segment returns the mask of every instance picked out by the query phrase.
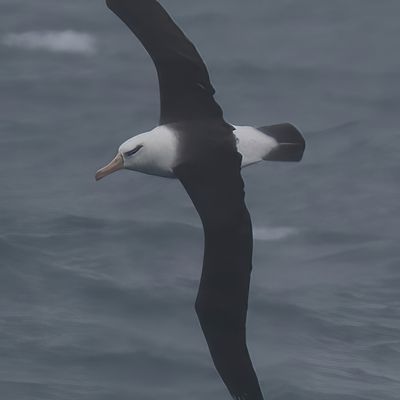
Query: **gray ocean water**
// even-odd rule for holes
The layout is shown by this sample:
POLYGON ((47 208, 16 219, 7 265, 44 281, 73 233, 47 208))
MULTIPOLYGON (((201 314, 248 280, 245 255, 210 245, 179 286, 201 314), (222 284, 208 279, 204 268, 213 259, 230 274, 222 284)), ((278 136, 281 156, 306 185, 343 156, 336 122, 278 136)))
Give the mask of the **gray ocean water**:
MULTIPOLYGON (((93 173, 113 156, 120 143, 132 135, 154 128, 158 118, 158 91, 155 70, 145 51, 120 21, 107 10, 103 1, 0 0, 0 398, 6 400, 82 400, 229 399, 228 393, 214 369, 193 308, 201 269, 203 239, 199 219, 179 182, 123 171, 95 184, 93 173)), ((248 321, 248 345, 267 400, 395 400, 400 398, 400 336, 399 163, 400 55, 398 51, 400 4, 398 0, 268 0, 205 0, 201 1, 163 0, 164 5, 197 46, 206 61, 227 120, 236 124, 264 125, 286 121, 294 122, 303 132, 308 145, 302 164, 264 163, 244 170, 247 201, 254 223, 255 249, 248 321)))

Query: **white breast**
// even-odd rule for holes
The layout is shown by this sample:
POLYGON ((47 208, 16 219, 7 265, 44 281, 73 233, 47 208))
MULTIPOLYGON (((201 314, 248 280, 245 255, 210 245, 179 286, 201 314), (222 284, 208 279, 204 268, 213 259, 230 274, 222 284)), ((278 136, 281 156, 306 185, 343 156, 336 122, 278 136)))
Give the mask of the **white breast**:
POLYGON ((237 126, 233 125, 235 129, 234 133, 237 139, 237 147, 238 151, 242 156, 242 167, 245 167, 263 160, 263 158, 275 148, 279 145, 276 140, 255 128, 248 126, 237 126))

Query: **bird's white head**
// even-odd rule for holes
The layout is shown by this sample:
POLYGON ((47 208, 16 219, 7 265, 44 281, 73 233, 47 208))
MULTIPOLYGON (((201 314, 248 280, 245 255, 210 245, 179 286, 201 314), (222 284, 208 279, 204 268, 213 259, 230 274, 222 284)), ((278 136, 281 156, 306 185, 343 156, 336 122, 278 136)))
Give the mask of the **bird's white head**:
POLYGON ((138 135, 129 139, 122 144, 121 145, 115 158, 108 164, 104 167, 98 170, 95 176, 96 180, 99 180, 112 173, 122 169, 139 170, 145 161, 146 157, 146 140, 142 135, 138 135))
POLYGON ((175 162, 178 145, 175 134, 172 130, 165 126, 159 126, 150 131, 140 134, 129 139, 120 146, 116 156, 109 164, 97 171, 96 176, 96 181, 116 171, 123 169, 127 169, 158 176, 174 178, 173 167, 175 162))

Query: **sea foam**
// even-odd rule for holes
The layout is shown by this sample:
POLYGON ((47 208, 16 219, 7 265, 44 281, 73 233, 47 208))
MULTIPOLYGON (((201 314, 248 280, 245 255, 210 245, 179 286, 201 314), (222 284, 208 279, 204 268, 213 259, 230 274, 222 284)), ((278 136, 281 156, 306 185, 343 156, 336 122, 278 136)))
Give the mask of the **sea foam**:
POLYGON ((89 55, 93 54, 96 50, 96 41, 94 37, 87 33, 70 30, 63 31, 32 31, 20 33, 9 33, 3 36, 2 41, 4 45, 11 47, 15 47, 32 50, 44 50, 52 52, 75 53, 89 55))

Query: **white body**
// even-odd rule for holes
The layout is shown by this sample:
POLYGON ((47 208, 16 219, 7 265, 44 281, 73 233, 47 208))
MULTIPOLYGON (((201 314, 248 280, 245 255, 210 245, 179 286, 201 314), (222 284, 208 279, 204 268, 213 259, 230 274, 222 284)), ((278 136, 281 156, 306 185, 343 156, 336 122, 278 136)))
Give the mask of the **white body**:
MULTIPOLYGON (((165 177, 174 178, 173 168, 177 157, 178 145, 178 140, 174 131, 165 125, 161 125, 148 132, 140 134, 129 139, 120 146, 119 151, 123 156, 125 168, 148 174, 165 177), (123 154, 133 149, 139 145, 144 146, 136 153, 130 157, 123 154)), ((242 168, 255 163, 262 161, 278 144, 275 139, 252 127, 248 126, 236 126, 232 125, 235 129, 234 134, 237 139, 237 150, 242 156, 242 168)))
POLYGON ((237 139, 237 150, 242 156, 242 168, 255 163, 262 161, 272 150, 278 146, 278 142, 273 138, 253 127, 247 126, 236 126, 232 125, 235 129, 234 134, 237 139))

